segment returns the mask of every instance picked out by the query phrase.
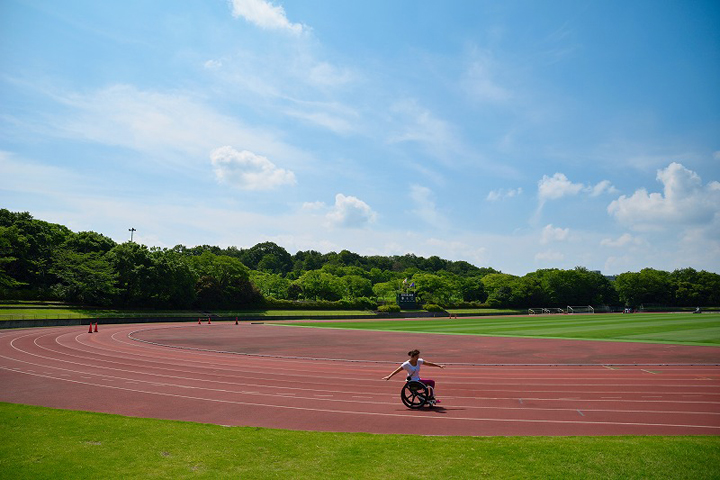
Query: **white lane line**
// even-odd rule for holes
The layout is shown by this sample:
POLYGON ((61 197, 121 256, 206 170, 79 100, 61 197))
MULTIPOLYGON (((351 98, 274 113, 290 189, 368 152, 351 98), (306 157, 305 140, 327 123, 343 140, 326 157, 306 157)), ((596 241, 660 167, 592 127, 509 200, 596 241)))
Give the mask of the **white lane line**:
MULTIPOLYGON (((185 371, 175 368, 164 368, 156 365, 166 365, 181 366, 173 363, 160 363, 158 356, 147 356, 123 352, 124 355, 146 359, 150 363, 152 363, 154 368, 158 370, 164 370, 185 373, 185 371)), ((70 355, 63 352, 59 352, 37 344, 37 339, 51 335, 50 334, 37 337, 34 343, 40 348, 47 351, 85 360, 88 358, 70 355)), ((627 387, 627 384, 579 384, 571 384, 576 387, 589 386, 594 387, 601 386, 606 388, 612 386, 627 387)), ((292 374, 286 375, 289 376, 307 378, 308 374, 308 370, 293 369, 286 366, 284 371, 291 370, 303 373, 296 375, 292 374)), ((507 384, 504 386, 520 386, 525 387, 532 385, 548 386, 548 383, 538 384, 531 384, 527 382, 507 384)), ((714 388, 720 388, 720 385, 682 385, 683 388, 690 388, 694 387, 703 388, 709 387, 714 388)), ((657 386, 670 387, 676 387, 681 385, 674 385, 640 384, 634 383, 632 387, 646 386, 659 387, 657 386)), ((78 340, 87 336, 82 333, 75 336, 76 343, 89 347, 94 347, 91 345, 78 340)), ((126 356, 121 358, 125 363, 117 361, 104 360, 105 362, 118 365, 125 365, 130 359, 126 356)), ((88 351, 73 348, 64 344, 59 344, 72 351, 77 351, 85 353, 88 351)), ((217 366, 215 363, 207 362, 201 362, 194 360, 192 362, 197 364, 217 366)), ((530 393, 537 393, 541 392, 545 393, 558 392, 555 390, 545 390, 541 391, 533 391, 530 393)), ((219 374, 223 374, 231 371, 231 366, 227 365, 228 370, 221 370, 219 374)), ((485 389, 485 391, 504 391, 508 389, 485 389)), ((494 387, 498 387, 497 383, 479 384, 482 385, 491 385, 494 387)), ((133 346, 133 343, 117 342, 119 343, 133 346)), ((327 379, 336 379, 340 377, 321 377, 327 379)), ((555 385, 567 386, 567 382, 555 385)), ((109 355, 103 355, 106 357, 117 359, 117 357, 109 357, 109 355)), ((631 392, 623 391, 626 393, 642 393, 640 392, 631 392)), ((717 395, 714 393, 707 393, 707 395, 717 395)), ((664 392, 668 395, 677 394, 664 392)), ((114 353, 118 353, 117 351, 109 350, 114 353)), ((57 344, 59 337, 55 338, 57 344)), ((249 373, 261 373, 253 371, 249 373)), ((555 379, 555 377, 550 378, 555 379)))
MULTIPOLYGON (((121 369, 117 369, 104 367, 111 370, 121 371, 127 373, 144 374, 159 377, 195 381, 204 381, 199 379, 184 377, 175 377, 157 374, 121 369)), ((634 402, 641 403, 648 403, 648 402, 677 404, 681 403, 704 404, 717 404, 713 402, 694 401, 686 402, 678 401, 674 402, 670 401, 656 401, 628 400, 624 403, 630 403, 634 402)), ((289 389, 312 392, 317 390, 313 390, 290 387, 279 387, 271 385, 254 385, 266 388, 285 389, 289 389)), ((12 345, 15 350, 37 357, 52 361, 56 361, 56 359, 23 351, 12 345)), ((227 384, 235 386, 241 386, 241 384, 230 382, 215 381, 207 380, 211 383, 227 384)), ((557 401, 558 399, 538 398, 533 398, 533 400, 546 402, 557 401)), ((157 385, 177 386, 177 384, 163 384, 155 382, 141 381, 143 383, 149 383, 157 385)), ((201 387, 194 387, 199 389, 223 391, 228 392, 228 390, 212 389, 201 387)), ((485 409, 494 407, 488 407, 468 406, 468 408, 485 409)), ((598 410, 596 411, 615 412, 622 412, 622 410, 614 410, 598 410)), ((601 401, 596 399, 587 399, 583 402, 596 402, 601 401)), ((577 401, 577 399, 571 398, 559 399, 564 401, 577 401)), ((545 409, 539 408, 535 410, 557 410, 562 411, 568 409, 545 409)), ((103 377, 107 377, 110 375, 102 374, 91 374, 103 377)), ((87 372, 80 372, 69 370, 86 376, 87 372)), ((458 398, 471 398, 475 401, 475 397, 455 397, 458 398)), ((39 365, 28 362, 21 361, 30 365, 39 365)), ((330 390, 335 393, 343 393, 336 390, 330 390)), ((703 414, 696 412, 687 412, 691 414, 703 414)), ((653 413, 655 411, 642 411, 640 412, 653 413)), ((630 412, 637 412, 637 410, 626 410, 630 412)), ((122 376, 117 378, 125 379, 122 376)), ((682 413, 680 412, 669 412, 672 413, 682 413)), ((51 367, 55 369, 60 367, 51 367)), ((268 394, 269 397, 274 394, 268 394)), ((67 362, 70 363, 78 363, 76 362, 67 362)), ((336 401, 334 400, 325 400, 328 401, 336 401)), ((86 366, 84 363, 80 365, 86 366)))
MULTIPOLYGON (((52 378, 62 381, 102 388, 107 388, 153 395, 228 404, 285 409, 289 410, 318 412, 335 414, 348 415, 412 418, 416 421, 422 420, 411 412, 402 414, 390 413, 378 413, 358 411, 349 411, 282 405, 270 405, 258 403, 199 397, 127 388, 123 387, 98 384, 76 380, 60 379, 39 374, 31 374, 43 378, 52 378)), ((530 423, 551 424, 598 425, 630 426, 674 428, 687 428, 720 431, 720 426, 710 425, 693 425, 639 422, 579 421, 540 419, 479 418, 465 417, 428 417, 421 417, 426 420, 440 420, 470 422, 530 423)))
MULTIPOLYGON (((142 384, 160 387, 177 388, 191 388, 202 391, 236 394, 249 394, 244 391, 221 389, 198 386, 187 386, 182 384, 164 383, 119 377, 112 377, 121 380, 126 380, 126 384, 138 385, 142 384)), ((720 411, 702 412, 688 411, 629 410, 607 409, 591 409, 585 408, 584 411, 624 414, 635 414, 640 413, 644 414, 701 415, 720 415, 720 411)), ((455 405, 456 407, 471 410, 515 410, 545 412, 573 412, 576 408, 553 408, 490 406, 464 405, 455 405)), ((311 397, 307 396, 298 396, 293 392, 280 392, 261 395, 270 399, 274 397, 290 397, 305 400, 318 400, 326 402, 343 403, 357 403, 357 401, 311 397)), ((386 402, 368 401, 367 396, 355 396, 363 399, 362 403, 376 405, 396 405, 396 402, 386 402)), ((89 375, 99 377, 102 381, 107 375, 73 371, 83 378, 89 375)), ((654 401, 637 401, 646 404, 654 401)), ((445 397, 448 398, 461 399, 465 397, 445 397)), ((547 399, 530 399, 536 401, 543 401, 547 399)), ((270 407, 276 406, 271 404, 261 404, 270 407)), ((514 400, 508 397, 499 400, 514 400)), ((44 378, 57 378, 51 375, 44 378)), ((20 361, 32 365, 36 365, 29 362, 20 361)), ((683 402, 687 403, 704 403, 702 402, 683 402)), ((25 373, 19 369, 18 373, 25 373)), ((98 384, 91 385, 106 386, 98 384)))
MULTIPOLYGON (((126 373, 146 375, 165 378, 204 382, 206 380, 202 379, 184 377, 163 375, 155 373, 141 372, 124 369, 117 369, 110 367, 102 367, 109 370, 120 371, 126 373)), ((319 391, 316 389, 311 390, 306 388, 284 387, 280 387, 273 385, 256 385, 248 384, 244 386, 262 386, 263 388, 284 389, 289 389, 308 392, 319 391)), ((706 404, 715 404, 715 402, 691 401, 689 402, 685 401, 671 401, 666 400, 662 401, 651 401, 655 402, 675 404, 683 403, 706 404)), ((28 352, 19 349, 13 343, 12 347, 16 350, 27 354, 33 356, 53 361, 57 361, 57 359, 28 352)), ((242 384, 235 382, 226 382, 218 380, 207 380, 207 382, 219 384, 224 384, 236 386, 242 386, 242 384)), ((558 399, 548 398, 536 398, 532 400, 546 402, 557 401, 558 399)), ((649 401, 635 400, 626 400, 625 403, 630 403, 634 402, 641 403, 646 403, 649 401)), ((562 401, 577 401, 576 397, 560 399, 562 401)), ((61 360, 67 363, 76 364, 83 366, 88 366, 85 364, 81 364, 77 362, 70 362, 66 360, 61 360)), ((586 399, 585 402, 596 402, 601 401, 596 399, 586 399)), ((334 393, 343 393, 336 390, 329 390, 334 393)), ((108 377, 109 375, 97 374, 100 376, 108 377)), ((39 365, 28 362, 22 362, 34 365, 39 365)), ((76 372, 72 372, 85 374, 88 372, 76 372)), ((472 408, 486 408, 484 407, 469 407, 472 408)), ((616 410, 605 410, 608 411, 618 411, 616 410)), ((472 397, 464 397, 468 398, 476 399, 472 397)), ((175 384, 167 384, 171 386, 175 384)))

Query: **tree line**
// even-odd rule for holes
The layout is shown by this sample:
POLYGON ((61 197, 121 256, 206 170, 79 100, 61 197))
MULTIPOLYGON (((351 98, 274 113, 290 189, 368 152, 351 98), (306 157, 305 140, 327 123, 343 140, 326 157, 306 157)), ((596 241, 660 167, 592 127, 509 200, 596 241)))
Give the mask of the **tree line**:
POLYGON ((452 261, 433 256, 425 258, 410 254, 399 256, 364 256, 348 251, 322 253, 311 250, 291 254, 275 243, 264 242, 247 249, 211 246, 156 248, 132 242, 119 243, 97 232, 74 232, 64 226, 35 219, 27 212, 12 212, 0 208, 0 296, 5 299, 54 299, 78 304, 125 308, 199 308, 210 309, 263 307, 280 305, 290 308, 300 302, 313 302, 315 306, 373 309, 380 303, 393 303, 397 292, 404 288, 414 291, 422 302, 444 306, 545 307, 576 305, 621 305, 660 304, 668 306, 720 305, 720 275, 688 268, 667 272, 648 268, 638 272, 628 272, 611 279, 582 267, 567 270, 543 269, 520 276, 510 275, 488 267, 478 267, 464 261, 452 261))

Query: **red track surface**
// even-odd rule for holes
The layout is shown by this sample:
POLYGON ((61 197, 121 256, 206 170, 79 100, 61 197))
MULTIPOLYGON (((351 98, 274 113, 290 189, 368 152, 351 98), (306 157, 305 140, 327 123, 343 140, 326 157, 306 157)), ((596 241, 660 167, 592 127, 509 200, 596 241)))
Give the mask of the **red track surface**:
POLYGON ((82 326, 3 331, 0 336, 0 401, 187 421, 306 430, 449 435, 720 435, 720 367, 712 365, 670 365, 720 363, 720 348, 638 344, 324 330, 245 324, 182 325, 144 325, 100 326, 98 333, 89 334, 82 326), (380 379, 392 371, 411 348, 419 348, 430 361, 449 364, 444 370, 424 367, 422 376, 436 379, 442 404, 434 409, 408 410, 400 403, 401 373, 388 382, 380 379), (504 366, 457 365, 461 364, 500 364, 504 366))

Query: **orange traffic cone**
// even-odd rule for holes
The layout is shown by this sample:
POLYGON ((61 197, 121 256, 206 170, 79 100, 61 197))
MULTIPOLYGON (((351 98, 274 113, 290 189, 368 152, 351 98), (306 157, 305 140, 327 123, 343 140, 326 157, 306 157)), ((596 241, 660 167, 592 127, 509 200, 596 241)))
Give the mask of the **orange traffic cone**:
POLYGON ((92 322, 90 322, 88 333, 93 333, 92 328, 92 322))
POLYGON ((208 324, 211 324, 211 320, 212 319, 208 318, 208 324))
POLYGON ((95 323, 94 332, 98 332, 98 324, 97 322, 95 323))
POLYGON ((199 317, 198 322, 199 326, 201 324, 201 320, 199 317))

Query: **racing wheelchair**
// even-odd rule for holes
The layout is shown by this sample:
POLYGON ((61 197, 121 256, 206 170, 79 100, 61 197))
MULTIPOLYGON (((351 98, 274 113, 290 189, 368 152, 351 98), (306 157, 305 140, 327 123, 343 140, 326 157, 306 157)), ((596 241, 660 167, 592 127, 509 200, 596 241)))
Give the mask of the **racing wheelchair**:
POLYGON ((436 402, 434 395, 434 389, 430 386, 416 380, 412 380, 408 378, 401 392, 401 400, 406 407, 413 409, 419 409, 426 405, 430 407, 434 406, 436 402))

